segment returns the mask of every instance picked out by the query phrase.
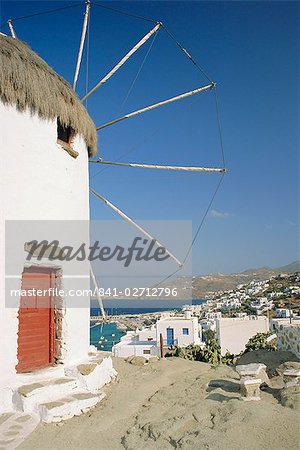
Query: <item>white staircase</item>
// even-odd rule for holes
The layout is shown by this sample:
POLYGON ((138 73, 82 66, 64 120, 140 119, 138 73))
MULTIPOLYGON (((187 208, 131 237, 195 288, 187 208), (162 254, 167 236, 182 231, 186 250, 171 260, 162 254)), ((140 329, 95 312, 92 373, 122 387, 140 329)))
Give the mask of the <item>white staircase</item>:
POLYGON ((80 388, 77 378, 64 377, 66 378, 56 378, 20 386, 16 389, 13 395, 13 402, 16 410, 24 413, 37 415, 44 422, 56 422, 67 419, 85 412, 90 408, 94 406, 106 396, 102 391, 94 394, 80 388))
POLYGON ((99 390, 106 384, 113 380, 117 374, 113 368, 111 358, 100 358, 92 357, 87 361, 75 366, 69 367, 64 369, 64 376, 48 378, 38 376, 27 383, 16 387, 13 394, 13 404, 16 411, 36 416, 40 420, 47 423, 65 420, 85 412, 92 408, 105 397, 105 393, 99 390))
POLYGON ((48 423, 53 422, 59 422, 62 420, 66 420, 76 415, 79 415, 88 411, 104 398, 106 394, 102 392, 97 394, 93 394, 86 391, 78 391, 67 397, 62 398, 55 401, 39 404, 39 413, 40 419, 44 422, 48 423))

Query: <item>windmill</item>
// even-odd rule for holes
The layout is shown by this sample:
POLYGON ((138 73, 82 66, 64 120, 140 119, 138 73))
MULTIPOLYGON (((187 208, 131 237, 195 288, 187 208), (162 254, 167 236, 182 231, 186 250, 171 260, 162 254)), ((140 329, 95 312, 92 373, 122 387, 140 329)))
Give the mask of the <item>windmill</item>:
MULTIPOLYGON (((147 237, 155 240, 157 245, 165 247, 165 251, 176 264, 179 268, 159 283, 160 284, 170 277, 181 270, 184 265, 191 250, 196 240, 205 218, 223 181, 224 176, 227 171, 225 162, 221 128, 216 84, 198 64, 191 54, 180 44, 166 26, 161 22, 132 14, 128 12, 119 10, 115 8, 103 5, 95 1, 85 1, 85 9, 82 26, 81 35, 76 62, 74 76, 72 85, 75 92, 80 72, 84 49, 86 45, 86 39, 89 26, 91 7, 98 7, 105 8, 123 14, 147 21, 151 23, 151 27, 147 33, 139 39, 115 65, 81 98, 82 104, 114 76, 146 42, 153 38, 151 46, 159 32, 165 32, 170 39, 179 47, 185 57, 189 59, 196 68, 205 76, 209 83, 186 92, 180 93, 174 96, 127 113, 119 117, 113 119, 96 127, 97 131, 103 130, 109 127, 114 126, 121 122, 165 106, 205 92, 212 92, 214 97, 222 159, 222 167, 181 166, 150 164, 135 162, 108 161, 101 158, 89 160, 90 164, 94 164, 104 166, 117 166, 125 169, 129 168, 149 170, 160 170, 178 172, 182 171, 185 172, 203 174, 211 174, 218 173, 222 175, 212 197, 184 258, 181 262, 172 251, 168 249, 148 231, 139 225, 135 220, 130 217, 120 208, 90 186, 90 193, 110 208, 117 214, 137 229, 147 237)), ((16 32, 13 25, 13 20, 9 19, 7 24, 13 38, 16 38, 16 32)), ((94 286, 98 289, 96 278, 91 267, 91 275, 94 286)), ((98 295, 99 306, 104 317, 105 315, 102 300, 98 295)), ((59 8, 53 11, 70 8, 71 7, 59 8)))

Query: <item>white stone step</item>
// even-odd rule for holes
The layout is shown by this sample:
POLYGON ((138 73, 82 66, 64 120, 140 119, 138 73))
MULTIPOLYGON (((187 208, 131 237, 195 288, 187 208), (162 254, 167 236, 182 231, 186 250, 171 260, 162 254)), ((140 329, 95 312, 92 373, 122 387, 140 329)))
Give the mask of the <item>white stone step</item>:
POLYGON ((60 378, 55 378, 48 380, 43 380, 38 382, 19 386, 15 391, 13 395, 13 403, 16 410, 26 413, 38 413, 38 404, 49 402, 58 398, 67 397, 70 393, 70 395, 78 389, 78 380, 74 378, 62 377, 60 378))
POLYGON ((106 396, 106 393, 100 392, 97 394, 92 394, 86 391, 81 391, 79 390, 71 395, 61 398, 54 401, 43 403, 38 406, 38 410, 41 420, 46 423, 57 422, 68 419, 86 412, 92 408, 106 396))
POLYGON ((80 364, 72 366, 65 367, 65 375, 69 377, 76 378, 78 381, 80 388, 96 394, 104 385, 109 383, 117 377, 117 373, 113 367, 112 358, 110 357, 101 357, 97 354, 95 358, 92 357, 85 361, 80 364))

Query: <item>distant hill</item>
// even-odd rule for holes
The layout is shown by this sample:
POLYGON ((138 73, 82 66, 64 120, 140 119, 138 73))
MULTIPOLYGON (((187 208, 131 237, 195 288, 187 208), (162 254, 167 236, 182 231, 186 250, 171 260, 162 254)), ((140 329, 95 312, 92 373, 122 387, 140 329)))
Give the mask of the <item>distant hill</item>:
POLYGON ((280 273, 292 273, 300 271, 300 261, 296 261, 288 265, 272 269, 272 268, 265 267, 254 269, 249 269, 240 273, 226 274, 221 273, 198 276, 193 277, 192 280, 186 277, 175 280, 172 284, 173 288, 175 285, 181 293, 184 298, 184 291, 182 288, 188 285, 192 282, 193 290, 193 298, 202 298, 206 295, 208 295, 218 291, 225 291, 234 289, 241 284, 247 284, 253 281, 261 281, 266 280, 273 276, 277 275, 280 273))
POLYGON ((277 270, 281 273, 292 273, 299 272, 300 270, 300 261, 298 260, 299 261, 295 261, 285 266, 280 267, 275 270, 277 270))

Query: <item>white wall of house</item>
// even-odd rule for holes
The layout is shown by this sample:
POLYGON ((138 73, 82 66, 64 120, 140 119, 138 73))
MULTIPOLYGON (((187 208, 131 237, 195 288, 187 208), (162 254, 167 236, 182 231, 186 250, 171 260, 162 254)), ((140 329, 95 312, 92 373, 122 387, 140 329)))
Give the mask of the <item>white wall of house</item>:
POLYGON ((160 339, 160 334, 162 334, 164 344, 167 343, 167 329, 173 329, 175 344, 181 346, 185 346, 191 344, 200 344, 201 340, 201 328, 198 323, 198 318, 194 317, 187 318, 175 316, 176 317, 166 317, 161 319, 157 321, 156 326, 156 339, 159 346, 160 339), (188 334, 183 333, 187 328, 188 334))
POLYGON ((263 316, 245 316, 247 317, 235 318, 221 318, 216 320, 216 329, 217 339, 221 347, 221 352, 223 356, 228 351, 234 354, 238 354, 245 349, 245 346, 249 339, 257 333, 266 332, 269 330, 269 321, 267 317, 263 316))
POLYGON ((296 316, 292 318, 281 318, 275 317, 271 318, 270 323, 270 330, 277 332, 280 328, 282 326, 292 326, 292 325, 300 327, 300 320, 299 316, 296 316))
POLYGON ((145 328, 137 332, 138 336, 138 339, 141 341, 156 341, 156 330, 155 326, 150 327, 152 328, 145 328))
MULTIPOLYGON (((1 339, 0 360, 0 410, 6 410, 10 394, 4 387, 11 383, 16 374, 17 352, 18 308, 6 308, 5 303, 5 220, 89 220, 88 163, 88 155, 84 140, 77 136, 74 143, 74 149, 80 153, 76 160, 56 143, 57 135, 57 127, 56 120, 46 122, 28 111, 20 113, 14 106, 5 106, 0 101, 0 147, 1 151, 0 166, 0 330, 1 339)), ((64 361, 69 362, 79 360, 87 354, 89 345, 89 299, 87 299, 87 307, 67 308, 63 323, 64 345, 64 361)), ((90 285, 88 264, 84 270, 84 276, 76 285, 88 289, 90 285)), ((67 290, 75 283, 69 278, 63 278, 63 287, 67 290)), ((65 298, 65 306, 72 306, 75 298, 65 298)), ((22 276, 23 263, 19 266, 16 275, 22 276)), ((24 251, 24 263, 26 255, 24 251)), ((70 221, 70 231, 72 226, 70 221)))
POLYGON ((164 317, 159 320, 150 328, 145 328, 135 332, 131 331, 121 338, 121 341, 112 348, 113 355, 117 357, 142 356, 147 358, 159 356, 160 352, 160 334, 162 334, 165 347, 167 344, 167 329, 172 328, 174 332, 174 344, 181 346, 192 344, 200 345, 201 341, 201 327, 198 323, 198 319, 187 314, 181 317, 175 316, 170 317, 168 316, 164 317), (183 330, 187 330, 189 333, 184 332, 183 330))
POLYGON ((155 341, 154 342, 142 341, 133 341, 125 340, 113 346, 112 353, 113 351, 113 356, 117 357, 121 357, 125 358, 131 356, 142 356, 148 359, 152 357, 156 357, 158 354, 158 348, 155 341))
POLYGON ((200 321, 202 329, 202 332, 210 330, 215 331, 216 329, 216 320, 214 319, 204 319, 200 321))

